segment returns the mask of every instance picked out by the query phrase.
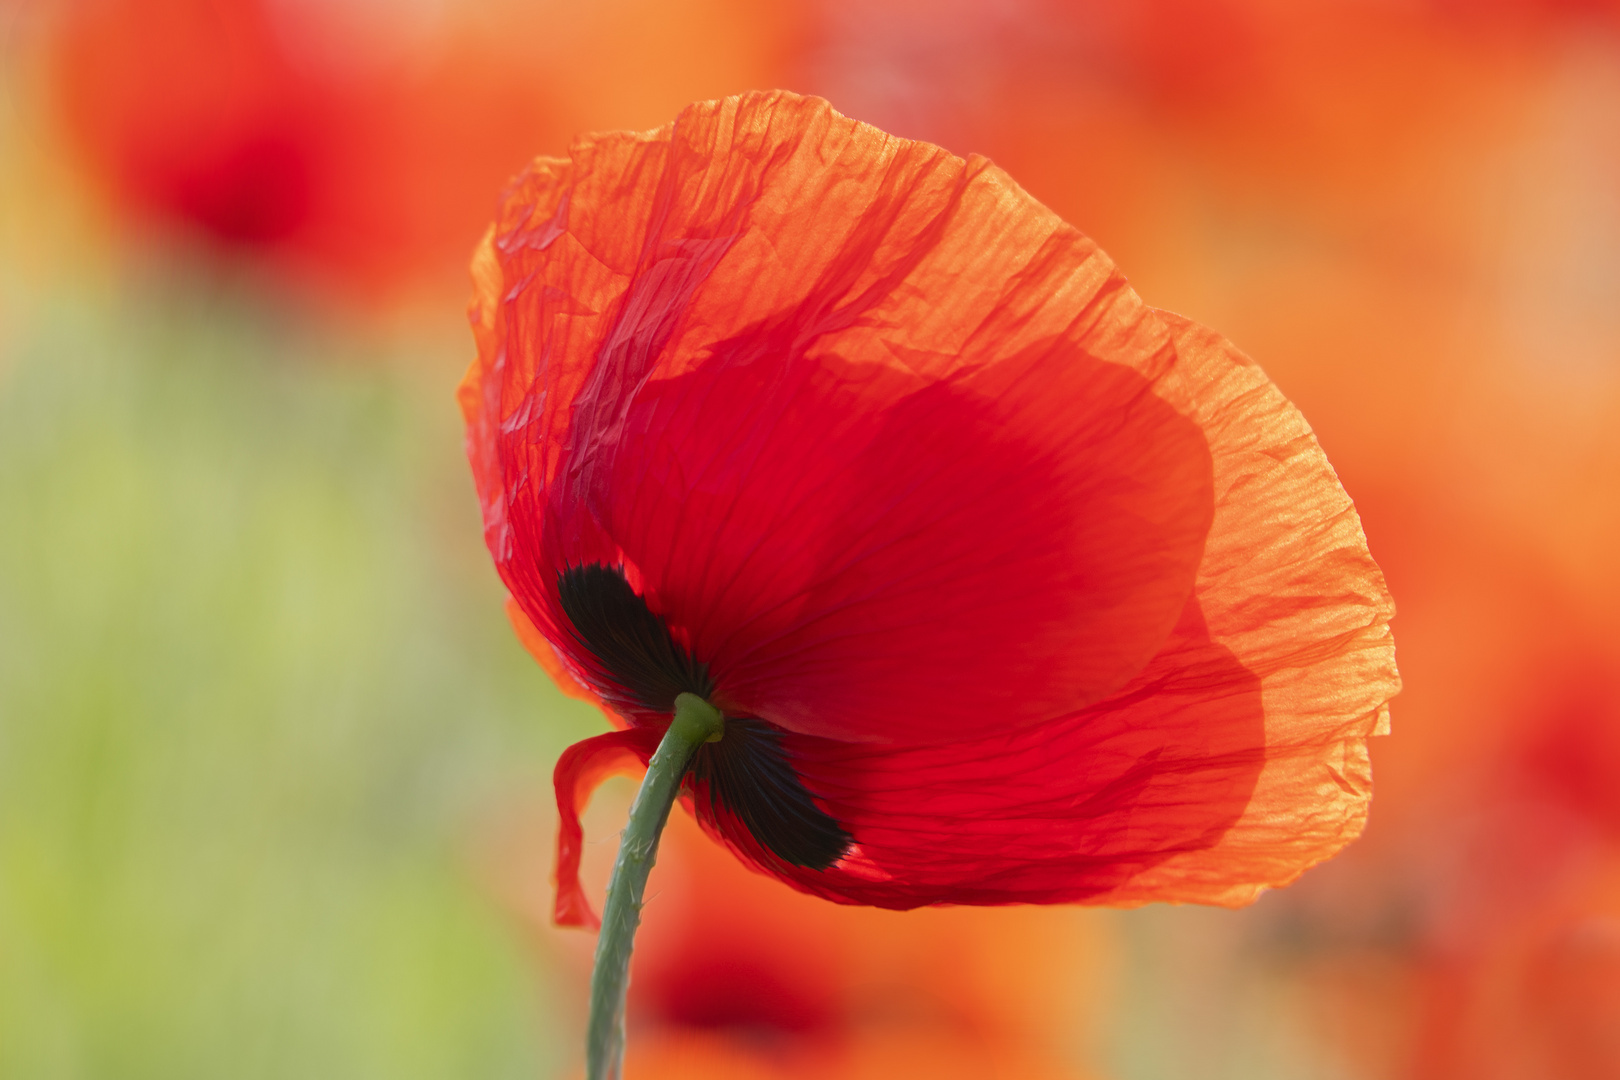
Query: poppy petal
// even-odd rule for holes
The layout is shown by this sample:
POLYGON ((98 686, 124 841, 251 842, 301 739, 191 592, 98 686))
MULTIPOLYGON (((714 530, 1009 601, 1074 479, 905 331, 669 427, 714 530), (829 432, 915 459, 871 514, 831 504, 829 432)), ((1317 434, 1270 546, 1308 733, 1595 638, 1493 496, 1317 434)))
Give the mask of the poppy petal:
MULTIPOLYGON (((797 736, 783 741, 795 767, 827 812, 851 833, 856 847, 843 862, 820 874, 782 864, 725 815, 700 812, 700 820, 748 862, 809 892, 834 900, 902 909, 935 903, 1120 902, 1133 880, 1175 856, 1216 846, 1243 814, 1267 759, 1260 679, 1242 667, 1228 649, 1210 640, 1197 602, 1189 602, 1168 646, 1126 688, 1106 701, 1041 725, 957 743, 920 743, 898 747, 797 736)), ((1185 899, 1171 881, 1157 899, 1185 899)))
POLYGON ((1173 878, 1194 886, 1188 898, 1224 903, 1249 902, 1262 884, 1284 885, 1361 834, 1373 791, 1367 738, 1389 732, 1389 701, 1401 690, 1390 623, 1396 611, 1382 573, 1369 553, 1360 518, 1305 419, 1249 357, 1212 331, 1172 312, 1154 312, 1173 337, 1181 378, 1165 385, 1165 397, 1192 418, 1208 436, 1216 459, 1216 516, 1199 570, 1197 590, 1213 639, 1223 643, 1261 681, 1265 710, 1266 762, 1245 812, 1217 847, 1173 857, 1132 884, 1140 899, 1150 899, 1173 878))
POLYGON ((1017 728, 1094 703, 1124 684, 1160 647, 1188 597, 1214 504, 1208 450, 1197 427, 1153 393, 1161 358, 1132 342, 1133 326, 1112 320, 1112 298, 1126 286, 1099 251, 982 159, 964 162, 935 147, 890 138, 813 100, 776 93, 690 107, 671 129, 576 142, 570 163, 541 161, 516 184, 479 266, 481 359, 465 393, 492 550, 514 596, 561 652, 574 648, 555 580, 572 565, 622 566, 650 605, 713 671, 717 704, 795 732, 869 741, 972 738, 987 722, 1017 728), (959 278, 976 283, 953 308, 927 300, 959 278))
POLYGON ((628 728, 588 738, 567 748, 559 758, 554 771, 554 782, 560 821, 556 859, 554 920, 559 925, 599 928, 600 922, 585 896, 578 877, 584 836, 579 816, 597 786, 609 776, 634 770, 638 765, 644 768, 657 747, 660 733, 644 728, 628 728))
POLYGON ((820 875, 781 864, 724 815, 699 813, 704 824, 747 862, 808 892, 836 900, 903 908, 938 902, 979 903, 1081 901, 1119 905, 1168 900, 1240 905, 1337 852, 1363 829, 1371 791, 1366 739, 1387 732, 1389 699, 1399 690, 1388 623, 1394 611, 1380 572, 1369 556, 1357 516, 1304 420, 1252 362, 1217 335, 1179 316, 1144 309, 1142 317, 1170 337, 1176 362, 1161 383, 1209 434, 1219 498, 1195 592, 1168 644, 1128 686, 1108 700, 1028 732, 1005 733, 963 744, 880 747, 798 737, 785 744, 805 783, 859 845, 854 857, 820 875))

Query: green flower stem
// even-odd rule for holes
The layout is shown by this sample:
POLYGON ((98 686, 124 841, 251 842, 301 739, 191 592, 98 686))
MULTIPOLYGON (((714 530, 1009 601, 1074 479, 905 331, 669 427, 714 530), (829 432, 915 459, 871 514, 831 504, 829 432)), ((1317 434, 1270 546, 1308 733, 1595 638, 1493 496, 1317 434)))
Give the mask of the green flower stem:
POLYGON ((655 861, 659 839, 694 752, 706 741, 718 741, 724 730, 724 716, 704 699, 688 692, 677 695, 673 720, 651 760, 631 809, 608 887, 593 968, 587 1044, 587 1080, 618 1080, 623 1055, 625 998, 628 982, 628 968, 648 875, 655 861))

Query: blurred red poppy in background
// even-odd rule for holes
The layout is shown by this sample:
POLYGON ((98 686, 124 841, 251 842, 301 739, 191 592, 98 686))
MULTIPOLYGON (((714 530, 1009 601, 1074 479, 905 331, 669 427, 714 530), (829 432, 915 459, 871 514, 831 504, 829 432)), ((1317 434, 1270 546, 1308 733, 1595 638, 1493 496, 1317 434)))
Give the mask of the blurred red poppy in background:
POLYGON ((1370 792, 1365 739, 1382 728, 1395 687, 1387 596, 1352 509, 1303 421, 1253 365, 1211 332, 1142 304, 1094 244, 1023 194, 1000 170, 846 120, 821 101, 777 93, 695 105, 658 132, 580 139, 569 161, 541 159, 512 187, 475 267, 478 356, 460 390, 489 547, 515 600, 522 635, 565 686, 594 695, 625 729, 571 747, 556 769, 564 836, 557 913, 564 922, 590 919, 573 879, 578 805, 604 767, 651 754, 678 691, 709 697, 730 717, 724 740, 698 751, 692 799, 701 822, 749 864, 826 899, 899 908, 938 903, 1198 901, 1239 905, 1335 852, 1361 831, 1370 792))
POLYGON ((497 191, 538 147, 561 146, 579 129, 653 122, 693 96, 774 80, 795 10, 723 0, 627 4, 577 11, 542 5, 400 5, 351 0, 80 0, 66 7, 53 36, 53 82, 67 134, 97 181, 133 216, 186 226, 229 250, 270 261, 357 296, 385 296, 413 286, 464 282, 465 257, 487 220, 497 191))
MULTIPOLYGON (((1064 908, 946 908, 904 913, 828 904, 749 871, 684 815, 674 815, 662 840, 632 966, 626 1075, 668 1077, 853 1077, 1004 1077, 1008 1080, 1085 1080, 1098 1053, 1112 963, 1106 930, 1091 914, 1064 908)), ((548 964, 562 957, 582 988, 590 966, 590 940, 552 929, 545 836, 555 825, 549 812, 523 812, 507 816, 489 871, 496 890, 522 920, 548 964)), ((593 862, 586 874, 599 891, 606 867, 593 862)))

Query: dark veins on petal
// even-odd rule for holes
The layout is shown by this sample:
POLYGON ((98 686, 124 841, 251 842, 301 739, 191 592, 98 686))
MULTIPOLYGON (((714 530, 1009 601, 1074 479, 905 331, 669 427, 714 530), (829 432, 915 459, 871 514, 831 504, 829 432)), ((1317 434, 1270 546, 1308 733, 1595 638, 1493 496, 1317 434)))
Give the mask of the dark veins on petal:
MULTIPOLYGON (((723 808, 738 820, 761 845, 789 864, 820 870, 833 865, 848 848, 852 837, 817 805, 792 766, 780 730, 761 719, 728 716, 722 740, 699 747, 690 770, 701 800, 705 792, 713 810, 723 808)), ((608 704, 663 713, 673 712, 675 696, 685 691, 709 699, 715 687, 707 667, 673 638, 663 617, 652 612, 619 570, 599 563, 565 569, 558 577, 560 605, 572 623, 575 639, 598 661, 600 675, 612 684, 595 687, 608 704)))

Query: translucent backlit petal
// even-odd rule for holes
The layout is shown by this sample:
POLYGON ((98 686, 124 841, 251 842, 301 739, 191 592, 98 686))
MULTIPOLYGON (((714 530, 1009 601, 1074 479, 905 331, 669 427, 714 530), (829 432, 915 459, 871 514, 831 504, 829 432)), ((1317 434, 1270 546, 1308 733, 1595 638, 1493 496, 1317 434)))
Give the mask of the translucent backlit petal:
POLYGON ((632 772, 644 767, 657 746, 659 733, 645 728, 629 728, 593 737, 570 746, 560 757, 553 773, 560 821, 555 874, 556 889, 554 919, 559 925, 598 928, 600 919, 591 908, 580 884, 579 873, 583 833, 579 817, 595 788, 609 776, 632 772))
POLYGON ((1164 649, 1122 692, 1091 708, 1049 721, 1034 732, 945 746, 863 747, 802 738, 791 744, 807 784, 856 836, 858 856, 822 875, 778 865, 731 821, 704 822, 745 858, 768 872, 825 897, 901 908, 934 902, 1086 901, 1128 904, 1161 899, 1239 905, 1335 853, 1362 831, 1372 790, 1365 739, 1387 728, 1388 701, 1399 689, 1388 626, 1393 608, 1352 508, 1303 419, 1254 365, 1216 335, 1178 316, 1154 312, 1173 341, 1177 363, 1160 383, 1209 433, 1219 499, 1193 599, 1164 649))
MULTIPOLYGON (((946 902, 1191 900, 1239 904, 1330 854, 1360 831, 1369 794, 1365 747, 1398 687, 1387 625, 1393 611, 1352 507, 1303 420, 1255 366, 1212 332, 1143 304, 1104 254, 987 162, 881 134, 812 99, 772 92, 695 105, 662 130, 582 138, 566 161, 541 159, 513 184, 474 265, 473 321, 480 351, 460 390, 490 550, 528 625, 572 671, 600 668, 560 607, 557 578, 572 566, 616 567, 677 644, 707 666, 723 710, 774 724, 807 792, 854 839, 846 857, 825 871, 790 865, 769 852, 726 805, 694 799, 705 825, 755 867, 829 899, 894 907, 946 902)), ((632 708, 624 720, 657 731, 663 718, 632 708)))
POLYGON ((1161 644, 1185 602, 1213 507, 1208 451, 1198 430, 1152 392, 1165 357, 1131 340, 1136 327, 1119 317, 1123 282, 1091 243, 1029 199, 998 170, 852 123, 811 99, 759 95, 684 114, 671 132, 602 138, 575 148, 573 165, 543 162, 512 197, 528 210, 493 237, 505 299, 480 299, 477 322, 506 329, 491 358, 502 398, 483 403, 485 483, 501 568, 521 604, 564 652, 571 647, 552 581, 567 566, 596 562, 633 566, 646 596, 714 670, 719 701, 792 730, 856 740, 960 739, 981 731, 989 711, 1001 726, 1026 726, 1095 701, 1124 683, 1161 644), (929 302, 958 278, 977 283, 955 306, 929 302), (1003 673, 988 701, 982 671, 1003 673), (529 200, 532 185, 557 192, 529 200))

